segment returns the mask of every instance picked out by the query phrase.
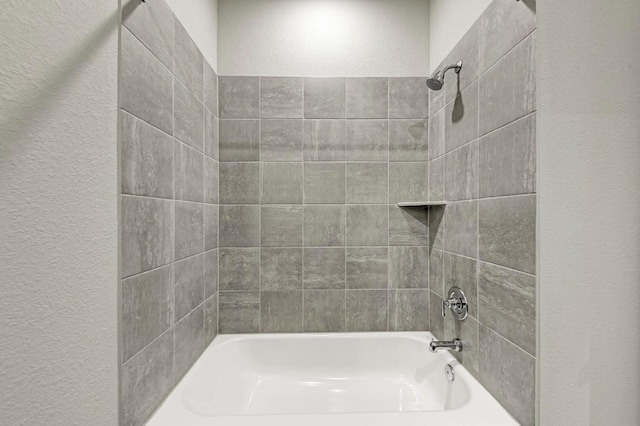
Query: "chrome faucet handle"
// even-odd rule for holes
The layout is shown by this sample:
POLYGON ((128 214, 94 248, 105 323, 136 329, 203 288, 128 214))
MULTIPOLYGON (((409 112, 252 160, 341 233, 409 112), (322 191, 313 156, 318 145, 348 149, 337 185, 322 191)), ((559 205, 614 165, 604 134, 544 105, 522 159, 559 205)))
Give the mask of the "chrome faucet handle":
POLYGON ((446 317, 446 308, 450 309, 457 320, 461 321, 465 320, 468 314, 468 305, 467 300, 464 294, 460 288, 453 286, 455 287, 450 288, 448 294, 448 298, 442 301, 441 309, 441 313, 442 317, 446 317))

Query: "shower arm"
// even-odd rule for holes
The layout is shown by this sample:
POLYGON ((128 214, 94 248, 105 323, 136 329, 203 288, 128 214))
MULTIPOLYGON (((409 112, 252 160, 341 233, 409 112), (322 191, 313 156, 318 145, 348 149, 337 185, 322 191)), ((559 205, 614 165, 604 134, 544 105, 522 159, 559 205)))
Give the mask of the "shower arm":
POLYGON ((456 74, 459 74, 461 70, 462 66, 462 62, 461 60, 454 64, 455 65, 450 65, 443 69, 440 73, 441 76, 445 76, 444 75, 448 70, 453 69, 454 69, 456 74))

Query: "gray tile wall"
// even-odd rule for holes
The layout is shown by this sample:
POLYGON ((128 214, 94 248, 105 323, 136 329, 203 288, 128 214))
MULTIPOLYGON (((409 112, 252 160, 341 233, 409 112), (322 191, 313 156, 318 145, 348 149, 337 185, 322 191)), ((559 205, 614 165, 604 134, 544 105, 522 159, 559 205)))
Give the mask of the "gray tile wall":
POLYGON ((124 7, 121 80, 122 217, 122 424, 141 425, 217 333, 431 330, 439 338, 461 337, 466 349, 457 357, 524 426, 534 424, 535 310, 535 13, 530 2, 495 0, 443 62, 465 61, 458 79, 450 73, 443 91, 428 93, 423 78, 217 77, 163 1, 124 7), (470 317, 461 324, 440 316, 440 303, 447 289, 454 284, 463 288, 470 301, 470 317), (449 201, 444 209, 397 208, 396 202, 428 199, 449 201))
POLYGON ((131 1, 124 6, 121 42, 120 102, 121 192, 122 304, 121 309, 121 425, 141 425, 181 378, 218 332, 218 174, 218 77, 164 1, 147 2, 131 1))
POLYGON ((423 78, 321 78, 220 76, 220 333, 415 330, 428 330, 428 242, 427 211, 422 209, 400 209, 394 204, 400 201, 426 200, 428 196, 428 92, 423 78))
POLYGON ((462 338, 465 350, 457 355, 462 362, 522 425, 534 425, 536 336, 535 313, 535 249, 536 245, 535 144, 535 11, 530 8, 534 2, 517 2, 510 0, 494 0, 441 65, 463 60, 464 66, 457 79, 453 73, 448 74, 445 88, 439 92, 431 92, 429 130, 429 195, 431 200, 448 200, 446 208, 432 209, 430 213, 430 329, 441 339, 462 338), (461 286, 470 303, 469 318, 463 323, 455 322, 449 314, 443 321, 439 308, 444 292, 453 285, 461 286))

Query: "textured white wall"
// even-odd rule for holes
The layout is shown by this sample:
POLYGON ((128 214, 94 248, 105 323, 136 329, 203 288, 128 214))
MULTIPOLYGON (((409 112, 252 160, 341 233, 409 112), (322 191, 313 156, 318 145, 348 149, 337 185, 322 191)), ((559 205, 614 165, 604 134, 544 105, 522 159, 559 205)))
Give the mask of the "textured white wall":
POLYGON ((211 66, 217 71, 218 51, 217 39, 218 27, 218 0, 166 0, 166 2, 194 41, 211 66))
POLYGON ((430 0, 429 17, 430 62, 430 73, 434 70, 466 33, 477 19, 491 2, 493 0, 430 0))
POLYGON ((219 0, 218 55, 219 74, 224 75, 280 75, 303 76, 422 76, 428 72, 429 49, 428 26, 428 0, 219 0))
POLYGON ((66 0, 4 0, 0 17, 0 276, 0 425, 116 425, 118 417, 117 397, 117 97, 118 1, 66 0))
POLYGON ((640 327, 640 156, 640 55, 638 49, 640 38, 640 3, 636 0, 600 1, 565 0, 538 2, 538 84, 539 263, 540 425, 640 425, 640 327))

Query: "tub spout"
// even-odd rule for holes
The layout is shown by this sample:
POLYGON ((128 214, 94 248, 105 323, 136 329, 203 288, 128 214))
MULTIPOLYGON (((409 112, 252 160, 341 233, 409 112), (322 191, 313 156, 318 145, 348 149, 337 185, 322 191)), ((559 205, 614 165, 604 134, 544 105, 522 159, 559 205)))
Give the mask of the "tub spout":
POLYGON ((441 350, 446 350, 458 352, 462 351, 462 344, 461 340, 456 338, 451 341, 431 341, 429 345, 430 352, 434 353, 441 350))

